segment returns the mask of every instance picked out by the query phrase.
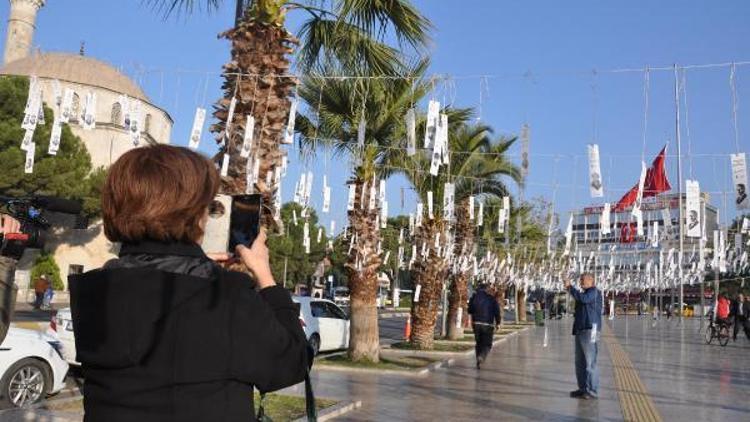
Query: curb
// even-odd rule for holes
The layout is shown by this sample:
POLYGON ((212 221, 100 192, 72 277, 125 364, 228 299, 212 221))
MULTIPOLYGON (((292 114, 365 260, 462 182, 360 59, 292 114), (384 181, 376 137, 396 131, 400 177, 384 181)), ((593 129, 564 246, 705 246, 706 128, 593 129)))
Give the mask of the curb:
POLYGON ((449 358, 447 359, 442 359, 436 362, 434 362, 419 370, 407 370, 383 369, 357 368, 333 365, 319 365, 315 367, 315 370, 326 370, 334 372, 347 372, 364 373, 384 375, 396 375, 412 377, 417 376, 424 376, 440 368, 451 366, 455 363, 455 358, 449 358))
MULTIPOLYGON (((400 349, 396 349, 388 347, 384 347, 383 349, 397 354, 419 356, 419 355, 435 357, 454 357, 463 358, 471 356, 475 353, 473 347, 469 350, 462 352, 434 351, 410 350, 400 349)), ((493 347, 505 341, 509 338, 515 336, 529 328, 527 327, 505 335, 500 338, 493 341, 493 347)))
MULTIPOLYGON (((338 417, 355 410, 362 406, 362 402, 358 400, 359 401, 340 403, 325 409, 319 414, 317 420, 320 422, 326 421, 338 417)), ((308 418, 304 417, 295 420, 294 422, 307 422, 308 418)))
POLYGON ((387 319, 394 318, 408 317, 411 314, 408 312, 386 312, 388 313, 383 313, 379 314, 379 318, 387 319))

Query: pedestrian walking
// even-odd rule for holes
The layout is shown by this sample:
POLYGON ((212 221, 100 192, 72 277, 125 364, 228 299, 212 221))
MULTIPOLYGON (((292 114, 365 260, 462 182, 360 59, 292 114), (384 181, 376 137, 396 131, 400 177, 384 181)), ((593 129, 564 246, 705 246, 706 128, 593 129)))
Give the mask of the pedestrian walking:
POLYGON ((743 294, 739 292, 737 299, 732 304, 730 314, 730 318, 733 318, 734 322, 733 335, 733 339, 736 341, 738 333, 741 327, 749 341, 750 339, 750 308, 746 302, 743 294))
POLYGON ((584 399, 596 399, 598 395, 599 374, 597 365, 598 349, 598 342, 597 335, 601 328, 601 318, 603 306, 601 293, 595 286, 594 275, 585 272, 580 278, 580 290, 572 286, 570 280, 566 280, 565 286, 575 301, 575 309, 573 331, 575 338, 575 364, 578 389, 570 393, 570 397, 584 399))
POLYGON ((52 300, 54 296, 54 291, 50 283, 45 291, 43 299, 42 309, 46 310, 50 310, 52 307, 52 300))
POLYGON ((44 295, 46 291, 50 284, 45 274, 41 274, 34 282, 35 300, 33 305, 34 309, 40 309, 43 303, 44 295))
POLYGON ((469 302, 468 312, 471 316, 475 339, 476 368, 479 369, 491 350, 496 326, 500 324, 500 309, 497 300, 487 292, 487 284, 480 284, 469 302))

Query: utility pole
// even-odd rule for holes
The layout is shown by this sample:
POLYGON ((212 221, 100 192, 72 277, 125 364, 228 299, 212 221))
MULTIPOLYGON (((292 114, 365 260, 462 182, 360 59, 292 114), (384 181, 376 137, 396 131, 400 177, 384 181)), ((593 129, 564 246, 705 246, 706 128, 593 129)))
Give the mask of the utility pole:
POLYGON ((674 76, 675 109, 676 113, 675 127, 678 161, 678 188, 679 210, 679 257, 678 261, 679 267, 679 311, 680 309, 679 320, 681 326, 683 319, 682 304, 684 300, 683 276, 684 270, 683 265, 684 243, 684 216, 682 188, 683 181, 682 168, 681 140, 680 133, 679 79, 677 67, 676 63, 673 68, 674 76))

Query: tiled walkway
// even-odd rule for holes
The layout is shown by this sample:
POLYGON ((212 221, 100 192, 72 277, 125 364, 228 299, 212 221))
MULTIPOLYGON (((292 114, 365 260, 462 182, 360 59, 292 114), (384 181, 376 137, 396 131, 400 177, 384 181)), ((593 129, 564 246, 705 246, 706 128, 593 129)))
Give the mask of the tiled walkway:
MULTIPOLYGON (((363 408, 340 419, 353 421, 380 420, 428 421, 433 420, 546 420, 561 421, 584 420, 623 420, 609 349, 602 344, 599 358, 601 373, 600 397, 599 401, 582 401, 569 398, 568 393, 575 388, 573 361, 573 342, 570 333, 571 321, 548 322, 548 343, 544 348, 544 328, 534 327, 502 344, 493 351, 480 372, 475 369, 473 360, 460 360, 452 367, 440 370, 423 378, 318 372, 314 374, 318 396, 362 400, 363 408)), ((641 320, 632 317, 611 322, 614 339, 627 354, 635 370, 629 376, 637 375, 663 420, 750 420, 750 343, 743 339, 724 348, 704 345, 696 321, 688 321, 682 329, 676 322, 641 320)))

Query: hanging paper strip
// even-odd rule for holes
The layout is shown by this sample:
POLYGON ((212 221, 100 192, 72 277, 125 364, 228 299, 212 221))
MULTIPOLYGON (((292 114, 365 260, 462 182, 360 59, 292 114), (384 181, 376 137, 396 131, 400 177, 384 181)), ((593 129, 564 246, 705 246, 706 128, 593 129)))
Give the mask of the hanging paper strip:
POLYGON ((220 173, 221 177, 227 177, 228 175, 229 161, 230 157, 228 153, 226 151, 223 155, 221 169, 220 173))
POLYGON ((95 121, 96 105, 96 93, 90 91, 86 96, 84 106, 84 111, 82 115, 82 126, 84 130, 93 130, 95 127, 96 119, 95 121))
POLYGON ((433 219, 434 218, 433 209, 433 194, 432 190, 427 192, 427 197, 428 215, 429 219, 433 219))
POLYGON ((521 156, 522 160, 521 165, 521 169, 522 177, 526 178, 528 174, 529 168, 529 159, 530 137, 530 128, 528 124, 524 124, 521 129, 521 156))
POLYGON ((651 242, 651 246, 655 248, 659 247, 659 225, 658 221, 653 221, 652 225, 651 242))
POLYGON ((428 111, 426 121, 426 127, 423 147, 427 149, 431 147, 434 143, 436 137, 438 121, 439 118, 440 104, 438 101, 430 100, 428 104, 428 111))
POLYGON ((35 158, 35 144, 31 143, 26 150, 26 154, 24 170, 25 174, 29 174, 33 173, 34 162, 35 158))
POLYGON ((356 192, 356 186, 354 183, 350 183, 352 184, 349 184, 349 189, 347 205, 347 211, 353 211, 355 206, 356 192))
POLYGON ((369 198, 368 205, 368 210, 371 211, 375 209, 377 204, 377 189, 376 189, 374 181, 373 182, 370 186, 369 198))
POLYGON ((642 161, 642 169, 639 180, 637 195, 636 200, 633 206, 632 211, 632 215, 636 217, 637 211, 635 210, 640 210, 642 201, 645 182, 646 174, 647 176, 647 170, 645 162, 642 161))
POLYGON ((611 210, 610 203, 604 203, 603 209, 601 218, 600 223, 601 234, 606 235, 611 233, 611 226, 610 222, 611 210))
POLYGON ((60 117, 61 115, 60 121, 64 123, 68 123, 72 114, 72 104, 73 100, 74 92, 71 88, 65 88, 62 99, 60 117))
POLYGON ((240 154, 241 158, 247 158, 250 156, 252 149, 254 137, 255 119, 252 115, 246 115, 245 131, 243 137, 243 142, 240 154))
POLYGON ((49 145, 48 150, 48 154, 52 155, 56 155, 59 149, 61 139, 62 127, 62 123, 56 119, 53 123, 49 145))
POLYGON ((439 127, 439 135, 440 150, 442 158, 442 164, 447 166, 450 162, 449 146, 448 137, 448 116, 445 114, 440 114, 439 127))
POLYGON ((381 203, 385 202, 386 198, 386 183, 384 179, 381 179, 379 184, 378 197, 378 201, 381 203))
POLYGON ((590 192, 592 198, 599 198, 603 197, 603 187, 600 163, 599 148, 597 144, 589 144, 588 148, 590 192))
POLYGON ((322 212, 327 214, 330 210, 331 190, 329 186, 324 186, 323 195, 323 201, 322 212))
POLYGON ((407 148, 407 156, 413 156, 416 152, 416 116, 414 108, 410 108, 406 113, 406 126, 407 148))
POLYGON ((452 222, 454 217, 454 196, 455 188, 452 183, 444 183, 443 206, 443 217, 445 221, 452 222))
POLYGON ((26 129, 20 148, 25 151, 28 151, 31 146, 32 144, 33 146, 33 137, 35 130, 33 129, 26 129))
POLYGON ((698 181, 686 180, 686 219, 687 231, 686 235, 689 237, 701 237, 700 189, 698 181))
POLYGON ((481 202, 480 201, 479 206, 477 218, 477 226, 482 226, 483 224, 484 204, 485 203, 481 202))
POLYGON ((472 221, 474 220, 475 216, 474 217, 475 211, 474 196, 472 195, 473 196, 469 196, 468 210, 469 214, 469 220, 472 221))
POLYGON ((141 130, 140 126, 142 118, 142 114, 141 101, 134 99, 130 105, 130 118, 129 129, 132 143, 136 146, 139 145, 140 139, 140 134, 141 130))
POLYGON ((294 141, 294 136, 296 116, 299 99, 295 97, 295 99, 291 101, 288 121, 281 142, 283 144, 292 144, 294 141))
MULTIPOLYGON (((201 139, 204 122, 205 122, 206 110, 203 108, 198 107, 195 114, 189 142, 189 148, 193 150, 198 149, 201 139)), ((248 156, 243 156, 246 158, 248 156)))
POLYGON ((237 101, 237 97, 233 97, 230 101, 225 128, 225 139, 228 139, 230 137, 232 128, 234 115, 237 101))
POLYGON ((730 155, 734 185, 736 194, 735 199, 736 206, 738 210, 745 210, 750 208, 750 200, 748 200, 747 181, 747 174, 745 153, 738 153, 730 155))
POLYGON ((387 227, 388 209, 388 202, 386 201, 381 202, 380 228, 384 229, 387 227))
POLYGON ((310 204, 310 200, 312 192, 313 180, 313 173, 309 171, 307 174, 303 200, 304 204, 303 205, 307 208, 310 204))
POLYGON ((504 208, 500 208, 498 214, 498 223, 497 232, 502 234, 504 232, 506 221, 506 209, 504 208))
POLYGON ((422 221, 423 220, 424 208, 423 204, 420 202, 421 203, 417 203, 416 208, 415 227, 421 227, 422 221))

